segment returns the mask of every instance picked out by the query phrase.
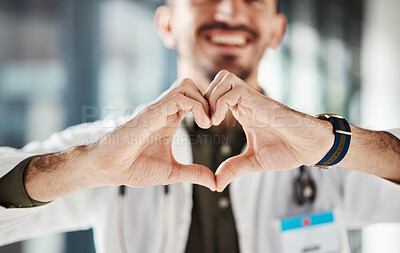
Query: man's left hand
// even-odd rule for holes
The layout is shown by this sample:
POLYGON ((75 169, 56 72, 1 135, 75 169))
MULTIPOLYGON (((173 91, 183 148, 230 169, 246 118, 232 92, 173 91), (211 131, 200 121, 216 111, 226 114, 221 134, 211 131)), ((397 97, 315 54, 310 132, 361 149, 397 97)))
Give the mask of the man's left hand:
POLYGON ((278 102, 263 95, 233 74, 226 71, 221 71, 212 82, 206 92, 205 97, 209 101, 213 124, 218 125, 224 120, 228 109, 242 126, 246 134, 248 147, 245 153, 230 158, 223 162, 216 171, 217 191, 221 191, 233 180, 241 175, 251 172, 262 171, 276 171, 292 169, 304 165, 313 165, 323 158, 332 146, 334 141, 333 127, 330 122, 317 119, 311 116, 293 110, 278 102))

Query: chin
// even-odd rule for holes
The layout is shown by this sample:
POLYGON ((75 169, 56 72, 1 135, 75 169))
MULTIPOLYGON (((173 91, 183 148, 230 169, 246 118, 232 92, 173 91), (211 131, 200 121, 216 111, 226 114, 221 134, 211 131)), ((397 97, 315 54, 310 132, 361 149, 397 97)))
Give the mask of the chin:
POLYGON ((249 67, 244 67, 236 65, 231 63, 226 64, 220 63, 213 64, 213 67, 211 68, 206 69, 205 73, 210 81, 211 82, 218 73, 218 72, 222 70, 226 70, 236 75, 237 76, 241 79, 245 81, 249 78, 252 73, 252 69, 249 67))
POLYGON ((252 70, 251 66, 244 66, 241 64, 236 61, 238 61, 238 57, 233 55, 223 55, 218 65, 219 69, 225 69, 234 74, 243 80, 245 80, 251 75, 252 71, 252 70))

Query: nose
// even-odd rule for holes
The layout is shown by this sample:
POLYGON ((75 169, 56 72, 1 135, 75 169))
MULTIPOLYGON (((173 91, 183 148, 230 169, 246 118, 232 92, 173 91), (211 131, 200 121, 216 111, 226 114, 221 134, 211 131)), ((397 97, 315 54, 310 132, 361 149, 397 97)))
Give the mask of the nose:
POLYGON ((225 23, 232 26, 244 24, 247 20, 245 6, 243 6, 243 0, 220 0, 217 6, 214 17, 216 21, 225 23))

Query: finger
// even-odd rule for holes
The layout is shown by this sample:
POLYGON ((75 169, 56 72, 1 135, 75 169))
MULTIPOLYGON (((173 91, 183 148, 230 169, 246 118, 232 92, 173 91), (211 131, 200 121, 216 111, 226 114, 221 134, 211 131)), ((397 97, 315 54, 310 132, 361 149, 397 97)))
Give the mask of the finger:
POLYGON ((181 82, 177 88, 176 87, 177 92, 178 92, 201 103, 206 113, 209 114, 209 104, 207 100, 204 97, 199 89, 196 85, 191 79, 187 78, 186 78, 181 81, 181 82))
POLYGON ((211 125, 211 121, 209 117, 204 110, 204 108, 201 103, 191 98, 187 97, 182 94, 178 93, 171 97, 171 98, 169 102, 168 109, 168 116, 182 112, 184 112, 183 114, 179 115, 179 120, 182 120, 185 113, 190 112, 192 112, 196 123, 197 123, 197 125, 203 128, 209 128, 211 125))
MULTIPOLYGON (((226 114, 229 109, 234 107, 240 103, 243 93, 242 89, 237 86, 217 99, 214 113, 211 118, 213 126, 214 125, 219 125, 225 118, 226 114)), ((236 119, 240 122, 241 124, 240 119, 236 119)))
POLYGON ((172 182, 185 182, 197 184, 202 185, 208 188, 212 191, 216 191, 216 185, 215 176, 211 170, 205 166, 196 164, 188 165, 179 164, 177 169, 174 169, 170 178, 172 182))
POLYGON ((204 95, 205 99, 208 100, 211 93, 218 84, 226 75, 230 73, 229 71, 225 70, 221 70, 215 77, 213 81, 212 81, 207 89, 205 94, 204 95))
POLYGON ((240 83, 243 82, 238 77, 231 73, 227 73, 222 79, 215 87, 212 91, 208 100, 210 106, 211 114, 212 116, 215 112, 216 108, 216 103, 219 98, 231 90, 240 83))
POLYGON ((215 174, 216 180, 217 188, 216 188, 218 192, 222 192, 226 187, 229 184, 235 179, 240 176, 249 172, 254 171, 252 163, 250 158, 247 158, 245 154, 242 154, 231 158, 223 162, 218 168, 215 174))

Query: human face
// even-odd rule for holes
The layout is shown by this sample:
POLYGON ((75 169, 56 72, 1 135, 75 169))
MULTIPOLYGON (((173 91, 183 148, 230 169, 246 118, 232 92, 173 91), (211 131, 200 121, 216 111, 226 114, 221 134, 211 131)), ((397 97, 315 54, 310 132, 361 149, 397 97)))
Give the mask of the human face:
POLYGON ((221 69, 225 69, 235 74, 245 80, 257 72, 258 64, 266 48, 273 45, 276 35, 278 27, 276 21, 278 15, 277 10, 277 4, 276 0, 174 0, 172 19, 172 32, 176 42, 176 46, 178 54, 178 64, 184 64, 189 66, 208 78, 210 82, 221 69))

